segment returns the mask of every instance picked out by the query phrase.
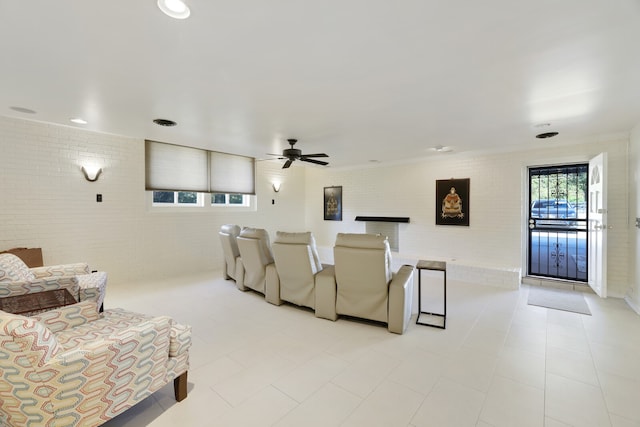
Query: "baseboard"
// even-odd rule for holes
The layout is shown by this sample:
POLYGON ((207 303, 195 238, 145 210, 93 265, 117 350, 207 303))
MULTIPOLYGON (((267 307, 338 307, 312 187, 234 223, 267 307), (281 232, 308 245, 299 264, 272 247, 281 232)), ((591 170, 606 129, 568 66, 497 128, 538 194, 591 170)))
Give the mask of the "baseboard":
POLYGON ((640 305, 639 305, 632 300, 627 296, 624 297, 625 302, 629 305, 629 307, 639 315, 640 315, 640 305))

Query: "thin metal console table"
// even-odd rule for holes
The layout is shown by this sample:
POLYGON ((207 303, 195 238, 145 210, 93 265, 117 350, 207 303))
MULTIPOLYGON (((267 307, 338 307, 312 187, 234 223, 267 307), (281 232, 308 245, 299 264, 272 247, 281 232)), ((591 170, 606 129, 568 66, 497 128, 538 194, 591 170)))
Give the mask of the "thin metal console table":
POLYGON ((416 320, 416 324, 434 327, 444 329, 446 328, 446 262, 437 261, 419 260, 416 266, 418 273, 418 316, 416 320), (443 300, 443 313, 423 312, 421 307, 422 303, 421 294, 421 290, 422 286, 421 281, 421 274, 422 270, 442 271, 444 275, 443 283, 444 287, 443 300), (442 325, 420 321, 420 316, 424 314, 425 315, 440 317, 442 318, 442 325))

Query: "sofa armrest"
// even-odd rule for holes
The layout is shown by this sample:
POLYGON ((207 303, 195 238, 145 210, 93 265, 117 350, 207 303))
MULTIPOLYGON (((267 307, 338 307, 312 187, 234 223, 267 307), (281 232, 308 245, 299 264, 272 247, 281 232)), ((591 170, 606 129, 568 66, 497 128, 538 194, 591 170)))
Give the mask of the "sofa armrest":
POLYGON ((334 321, 337 319, 336 306, 336 294, 337 292, 335 276, 335 269, 334 265, 323 264, 323 269, 315 275, 315 313, 316 317, 322 318, 334 321))
POLYGON ((29 269, 35 276, 37 278, 49 277, 54 276, 71 276, 84 274, 88 274, 91 272, 88 263, 73 263, 71 264, 65 264, 48 266, 38 267, 33 268, 29 269))
POLYGON ((87 301, 51 310, 32 316, 30 317, 45 325, 51 332, 56 333, 66 329, 82 325, 98 319, 99 317, 97 304, 95 302, 87 301))
POLYGON ((191 346, 192 342, 192 330, 191 326, 173 323, 170 333, 170 342, 169 357, 175 357, 187 352, 191 346))
POLYGON ((388 330, 393 333, 402 334, 408 326, 411 316, 413 293, 413 281, 414 267, 409 265, 403 265, 394 276, 389 286, 388 326, 388 330))
POLYGON ((28 281, 0 282, 0 297, 5 297, 14 296, 46 291, 66 288, 73 297, 77 300, 79 296, 79 283, 77 277, 73 276, 61 276, 57 277, 41 278, 28 281))

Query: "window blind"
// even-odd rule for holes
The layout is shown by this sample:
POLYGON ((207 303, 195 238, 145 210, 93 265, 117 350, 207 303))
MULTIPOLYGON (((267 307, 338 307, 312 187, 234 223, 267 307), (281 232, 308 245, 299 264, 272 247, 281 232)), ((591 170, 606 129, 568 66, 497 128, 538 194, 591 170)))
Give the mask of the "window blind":
POLYGON ((208 166, 207 151, 199 149, 151 141, 146 141, 145 153, 146 161, 146 190, 186 191, 208 192, 208 166))
POLYGON ((255 162, 254 158, 247 157, 212 151, 209 152, 210 160, 210 188, 211 192, 216 193, 244 194, 255 194, 255 162))
POLYGON ((147 190, 168 191, 185 191, 248 194, 255 194, 255 162, 254 158, 152 141, 145 140, 145 165, 146 181, 145 185, 147 190))

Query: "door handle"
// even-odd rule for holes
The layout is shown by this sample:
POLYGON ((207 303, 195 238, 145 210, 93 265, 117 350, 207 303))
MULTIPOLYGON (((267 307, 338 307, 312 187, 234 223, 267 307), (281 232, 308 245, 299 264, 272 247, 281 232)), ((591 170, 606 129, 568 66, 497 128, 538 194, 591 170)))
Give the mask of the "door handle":
POLYGON ((597 230, 603 230, 609 228, 604 224, 596 224, 595 226, 594 224, 594 229, 597 230))

